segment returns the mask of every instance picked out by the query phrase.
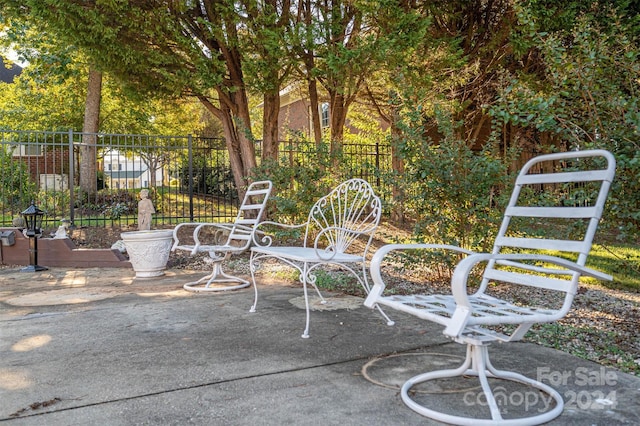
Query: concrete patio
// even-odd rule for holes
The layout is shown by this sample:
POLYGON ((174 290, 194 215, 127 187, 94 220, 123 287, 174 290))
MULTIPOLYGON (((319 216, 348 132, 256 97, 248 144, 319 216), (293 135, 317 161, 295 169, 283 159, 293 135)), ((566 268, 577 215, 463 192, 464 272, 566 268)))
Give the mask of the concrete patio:
MULTIPOLYGON (((300 338, 304 325, 304 310, 300 308, 301 287, 263 282, 256 313, 248 313, 253 297, 253 288, 214 294, 189 293, 181 285, 203 273, 171 270, 157 279, 135 280, 133 271, 125 268, 52 269, 37 273, 24 273, 15 268, 0 269, 0 422, 10 425, 151 424, 174 425, 413 425, 438 424, 413 412, 399 399, 399 384, 417 373, 460 364, 465 348, 444 338, 440 328, 391 311, 397 325, 389 328, 380 316, 349 296, 331 295, 330 309, 312 312, 310 339, 300 338)), ((537 345, 514 342, 492 350, 495 367, 514 370, 554 386, 565 397, 565 412, 550 425, 599 425, 640 424, 640 378, 537 345)), ((427 398, 437 398, 438 407, 470 415, 487 411, 472 379, 469 383, 448 383, 435 390, 419 389, 427 398)), ((543 408, 545 400, 540 395, 517 389, 505 389, 505 417, 543 408)))

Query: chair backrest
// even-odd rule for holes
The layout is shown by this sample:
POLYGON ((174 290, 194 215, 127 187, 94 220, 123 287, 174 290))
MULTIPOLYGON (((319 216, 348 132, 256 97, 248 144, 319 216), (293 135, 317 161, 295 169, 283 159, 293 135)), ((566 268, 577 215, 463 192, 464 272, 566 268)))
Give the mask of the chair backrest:
MULTIPOLYGON (((589 150, 543 155, 533 158, 524 165, 518 176, 493 248, 493 254, 521 253, 552 254, 566 256, 579 265, 584 266, 602 213, 609 189, 615 173, 615 158, 606 150, 589 150)), ((535 264, 514 261, 498 261, 487 264, 479 291, 484 291, 490 281, 537 287, 546 290, 566 292, 562 311, 568 310, 576 291, 580 274, 566 270, 559 276, 543 276, 548 273, 557 274, 559 268, 539 263, 535 264)))
POLYGON ((346 253, 349 248, 355 241, 359 240, 366 243, 363 251, 358 251, 366 253, 381 219, 382 207, 380 198, 376 196, 370 184, 366 180, 356 178, 342 182, 328 194, 318 200, 310 210, 305 237, 305 246, 313 246, 315 242, 308 239, 318 236, 325 245, 324 249, 341 253, 346 253))
POLYGON ((255 226, 261 221, 272 189, 272 181, 258 181, 250 184, 247 189, 237 215, 227 239, 226 245, 244 247, 250 244, 255 226))

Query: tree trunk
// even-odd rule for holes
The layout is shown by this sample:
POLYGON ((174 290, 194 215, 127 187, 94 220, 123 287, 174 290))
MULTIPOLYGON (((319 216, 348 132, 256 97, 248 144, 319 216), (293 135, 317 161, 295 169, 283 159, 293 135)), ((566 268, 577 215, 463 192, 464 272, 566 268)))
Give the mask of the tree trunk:
POLYGON ((229 156, 230 164, 236 187, 240 190, 245 184, 243 178, 244 168, 242 163, 242 159, 238 145, 233 118, 230 110, 222 104, 220 108, 218 108, 214 105, 205 97, 198 97, 203 104, 215 117, 219 119, 222 125, 226 145, 229 156))
POLYGON ((331 143, 330 152, 331 150, 332 161, 338 161, 342 153, 344 136, 344 127, 346 120, 347 107, 345 105, 345 100, 344 95, 336 93, 329 94, 331 98, 330 111, 330 121, 331 143))
MULTIPOLYGON (((319 102, 317 86, 317 80, 314 78, 309 78, 308 83, 308 88, 309 92, 311 113, 313 133, 314 140, 317 148, 319 147, 322 141, 322 131, 319 108, 319 102)), ((308 69, 308 73, 310 73, 312 69, 308 69)))
MULTIPOLYGON (((198 96, 201 102, 222 124, 225 141, 230 161, 231 169, 240 199, 244 197, 245 188, 249 179, 250 171, 256 166, 255 153, 251 139, 247 137, 245 126, 246 121, 233 114, 228 102, 221 102, 220 107, 214 106, 206 96, 198 96), (242 124, 239 126, 235 125, 238 121, 242 124)), ((218 94, 221 100, 229 95, 220 88, 217 88, 218 94)), ((246 113, 248 116, 248 104, 246 104, 246 113)))
MULTIPOLYGON (((404 173, 404 160, 399 154, 399 146, 402 136, 402 132, 397 125, 399 121, 399 113, 398 108, 394 107, 392 112, 391 135, 391 139, 392 169, 395 175, 399 177, 398 181, 402 181, 404 173)), ((393 203, 391 212, 392 220, 397 223, 405 223, 404 210, 405 193, 402 186, 394 183, 392 190, 393 203)))
POLYGON ((102 78, 102 73, 90 66, 88 78, 88 84, 85 107, 82 144, 80 148, 80 191, 90 197, 94 196, 97 192, 97 138, 96 133, 99 131, 102 78))
MULTIPOLYGON (((234 113, 233 118, 233 123, 235 126, 236 141, 240 151, 243 169, 243 173, 241 177, 245 182, 249 181, 254 168, 257 166, 255 151, 254 139, 251 130, 251 124, 248 100, 245 89, 239 89, 233 94, 234 104, 230 110, 234 113)), ((237 88, 244 87, 243 83, 236 86, 237 88)))
POLYGON ((279 131, 278 126, 278 118, 280 107, 280 101, 279 90, 274 91, 265 92, 263 99, 263 131, 262 154, 262 160, 270 159, 273 160, 278 160, 278 150, 279 140, 278 135, 279 131))

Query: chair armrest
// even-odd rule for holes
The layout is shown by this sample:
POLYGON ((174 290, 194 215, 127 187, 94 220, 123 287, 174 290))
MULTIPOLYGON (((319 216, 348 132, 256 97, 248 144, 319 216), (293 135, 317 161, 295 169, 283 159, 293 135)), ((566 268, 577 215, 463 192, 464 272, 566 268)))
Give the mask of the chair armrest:
POLYGON ((247 232, 251 232, 253 228, 242 225, 231 223, 205 223, 199 222, 197 223, 181 223, 176 226, 173 231, 173 235, 174 243, 171 249, 173 251, 181 249, 190 251, 190 255, 195 255, 198 251, 201 244, 199 237, 199 234, 203 228, 211 227, 214 228, 227 231, 231 231, 233 228, 246 230, 247 232), (193 237, 194 245, 180 245, 178 234, 179 229, 187 226, 194 227, 193 237))
POLYGON ((416 250, 446 250, 472 256, 474 252, 456 246, 443 244, 425 244, 415 243, 413 244, 389 244, 382 247, 375 252, 370 263, 370 270, 372 279, 374 284, 368 296, 365 300, 364 305, 370 308, 374 308, 376 304, 376 300, 383 295, 386 285, 382 277, 381 270, 383 260, 391 251, 416 250))
POLYGON ((173 230, 173 240, 174 242, 171 248, 171 252, 177 250, 180 245, 180 243, 178 235, 179 230, 186 227, 194 227, 194 228, 200 225, 202 223, 187 222, 185 223, 181 223, 175 226, 173 230))
POLYGON ((290 225, 271 221, 263 221, 254 226, 254 232, 252 238, 254 245, 261 247, 270 247, 273 243, 273 238, 272 233, 263 230, 262 228, 265 226, 270 226, 283 229, 284 230, 293 230, 306 227, 308 223, 290 225))

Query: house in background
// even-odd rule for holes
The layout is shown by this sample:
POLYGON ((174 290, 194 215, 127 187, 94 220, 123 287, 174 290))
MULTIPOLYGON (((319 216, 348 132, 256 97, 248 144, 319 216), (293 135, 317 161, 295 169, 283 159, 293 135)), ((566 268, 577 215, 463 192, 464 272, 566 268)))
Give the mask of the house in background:
MULTIPOLYGON (((117 150, 108 150, 102 157, 102 164, 106 187, 113 189, 131 189, 148 188, 151 184, 151 171, 146 163, 138 156, 127 157, 117 150)), ((162 168, 155 171, 155 186, 162 186, 164 174, 162 168)))
MULTIPOLYGON (((313 139, 313 128, 311 110, 311 104, 305 91, 294 85, 287 87, 280 92, 280 108, 278 116, 279 124, 278 139, 282 141, 291 139, 296 136, 302 136, 308 139, 313 139)), ((360 104, 354 103, 350 109, 345 125, 346 130, 351 133, 356 134, 361 132, 354 126, 350 116, 358 110, 361 112, 365 111, 365 115, 373 122, 377 122, 383 132, 390 126, 382 120, 376 112, 371 110, 360 104)), ((329 132, 330 120, 330 105, 327 99, 321 95, 321 99, 318 106, 322 133, 329 132)))
MULTIPOLYGON (((280 109, 278 117, 279 123, 279 140, 287 140, 293 135, 301 135, 312 139, 312 129, 311 106, 309 101, 300 90, 293 86, 289 86, 280 92, 280 109)), ((324 132, 330 125, 329 106, 328 101, 320 104, 320 109, 321 126, 324 132)))
POLYGON ((10 156, 14 162, 22 162, 28 171, 31 181, 38 183, 38 189, 46 191, 59 191, 68 189, 69 185, 68 179, 69 163, 69 159, 68 150, 64 147, 61 149, 47 149, 45 144, 36 142, 24 143, 14 141, 11 137, 13 134, 3 132, 0 136, 0 149, 10 156))

